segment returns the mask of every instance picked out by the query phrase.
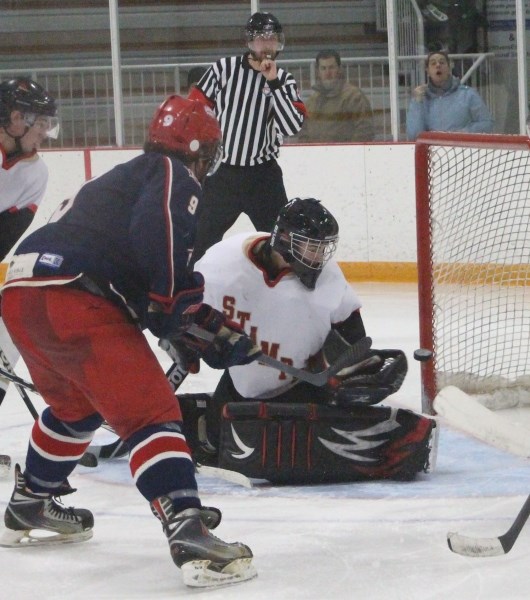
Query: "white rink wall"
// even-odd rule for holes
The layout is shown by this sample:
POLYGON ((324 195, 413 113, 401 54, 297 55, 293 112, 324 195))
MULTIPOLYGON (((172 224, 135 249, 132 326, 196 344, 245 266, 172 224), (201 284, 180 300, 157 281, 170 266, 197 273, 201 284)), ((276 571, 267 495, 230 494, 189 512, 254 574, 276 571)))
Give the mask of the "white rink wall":
MULTIPOLYGON (((280 161, 289 198, 300 196, 310 196, 320 199, 338 220, 340 227, 340 242, 336 257, 341 262, 416 262, 414 144, 357 144, 359 145, 309 146, 287 145, 280 150, 280 161)), ((73 195, 89 176, 98 176, 117 164, 127 161, 140 153, 141 149, 91 149, 87 150, 42 151, 41 155, 48 166, 50 175, 46 197, 38 212, 31 229, 42 225, 61 201, 73 195)), ((248 218, 242 216, 229 233, 253 228, 248 218)))

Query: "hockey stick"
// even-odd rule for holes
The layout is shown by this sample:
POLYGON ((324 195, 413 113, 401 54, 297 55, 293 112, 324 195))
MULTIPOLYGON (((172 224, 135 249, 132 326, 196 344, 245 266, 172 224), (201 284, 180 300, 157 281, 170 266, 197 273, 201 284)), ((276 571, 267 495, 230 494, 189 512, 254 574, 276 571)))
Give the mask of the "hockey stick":
POLYGON ((500 556, 508 553, 514 545, 530 514, 530 495, 526 500, 513 523, 506 533, 498 537, 488 538, 478 538, 466 536, 453 532, 447 534, 448 545, 451 551, 464 556, 475 557, 487 557, 500 556))
MULTIPOLYGON (((128 454, 128 449, 124 441, 119 438, 111 443, 103 445, 90 445, 83 456, 83 465, 89 467, 96 467, 99 459, 106 459, 119 458, 128 454)), ((253 487, 252 483, 249 478, 239 472, 210 466, 204 466, 197 464, 196 469, 199 474, 209 477, 215 477, 249 488, 253 487)), ((165 374, 174 392, 176 392, 179 387, 186 377, 189 372, 181 365, 175 362, 165 374)), ((114 430, 109 426, 104 424, 103 427, 110 431, 114 430)))
MULTIPOLYGON (((0 369, 0 376, 13 383, 23 400, 29 411, 35 420, 39 420, 39 415, 25 390, 28 389, 35 393, 40 394, 34 385, 19 377, 15 373, 10 362, 4 352, 0 348, 0 359, 2 366, 0 369)), ((92 466, 92 460, 90 456, 83 455, 79 462, 81 464, 85 466, 92 466)))
MULTIPOLYGON (((78 463, 83 466, 92 468, 98 466, 98 459, 108 459, 119 458, 128 454, 128 449, 124 441, 119 438, 112 443, 101 445, 90 445, 78 463)), ((38 420, 38 414, 25 391, 26 388, 35 393, 39 393, 33 384, 17 376, 14 372, 9 361, 1 349, 0 350, 2 363, 4 368, 0 367, 0 376, 13 383, 14 383, 34 418, 38 420)), ((250 479, 237 472, 215 467, 209 467, 197 465, 197 472, 202 475, 219 478, 248 488, 253 487, 250 479)), ((187 376, 188 372, 181 364, 173 363, 166 373, 167 379, 175 392, 187 376)), ((8 471, 10 466, 10 457, 6 455, 0 455, 0 477, 5 464, 8 471)), ((103 424, 101 428, 114 432, 110 426, 103 424)))
POLYGON ((38 392, 34 385, 31 383, 18 376, 12 372, 5 370, 5 368, 0 367, 0 377, 10 382, 21 386, 35 393, 39 393, 38 392))
MULTIPOLYGON (((330 379, 346 366, 360 361, 365 358, 371 346, 372 341, 371 338, 365 336, 354 344, 348 346, 344 352, 339 357, 336 362, 321 372, 313 373, 304 369, 297 368, 275 359, 262 352, 256 360, 265 365, 290 375, 298 379, 312 384, 318 387, 322 387, 328 383, 330 379)), ((193 324, 189 328, 186 332, 198 338, 212 343, 216 339, 216 335, 193 324)))
MULTIPOLYGON (((314 373, 288 365, 263 353, 259 356, 258 361, 271 367, 291 375, 299 379, 320 387, 324 385, 335 375, 347 365, 358 363, 365 358, 371 346, 372 340, 368 337, 364 337, 356 343, 347 347, 345 351, 341 353, 335 363, 323 371, 314 373)), ((123 440, 119 439, 109 444, 89 446, 85 455, 86 466, 97 466, 98 459, 118 458, 128 453, 123 440)), ((187 371, 175 362, 165 375, 175 392, 186 377, 187 371)), ((216 335, 193 324, 186 332, 200 339, 211 342, 215 340, 216 335)))
MULTIPOLYGON (((128 454, 128 449, 124 441, 119 438, 111 443, 100 445, 90 445, 87 449, 83 457, 84 461, 82 465, 90 467, 96 467, 99 459, 106 459, 119 458, 128 454)), ((171 366, 165 374, 174 392, 178 389, 188 374, 188 372, 183 365, 175 362, 171 366)), ((113 432, 112 428, 104 424, 103 427, 113 432)))
POLYGON ((27 388, 35 392, 37 392, 33 385, 26 382, 17 377, 14 372, 10 362, 3 350, 0 347, 0 375, 6 379, 13 382, 23 401, 34 419, 38 419, 39 415, 27 393, 25 388, 27 388))

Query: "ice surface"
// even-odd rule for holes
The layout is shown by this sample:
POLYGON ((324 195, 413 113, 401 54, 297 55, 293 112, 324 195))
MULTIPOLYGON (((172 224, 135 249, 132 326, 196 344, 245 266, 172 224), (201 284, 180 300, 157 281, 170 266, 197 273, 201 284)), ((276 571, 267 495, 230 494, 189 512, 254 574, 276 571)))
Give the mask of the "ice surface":
MULTIPOLYGON (((528 563, 530 555, 530 523, 508 555, 496 558, 466 558, 450 553, 446 543, 447 531, 491 537, 507 531, 530 490, 530 463, 473 440, 442 424, 437 470, 410 483, 381 482, 302 487, 261 485, 249 490, 220 480, 198 476, 202 502, 223 509, 223 521, 216 533, 228 541, 241 540, 252 547, 259 575, 256 580, 217 590, 203 591, 186 588, 171 560, 161 528, 134 486, 125 459, 108 462, 94 469, 78 467, 69 480, 79 491, 63 501, 93 510, 96 522, 92 541, 52 548, 0 549, 0 600, 28 600, 36 598, 69 600, 193 598, 259 600, 320 600, 328 597, 340 600, 493 600, 530 598, 528 563)), ((413 285, 364 284, 355 286, 363 301, 363 319, 376 348, 404 348, 409 359, 409 376, 390 404, 420 410, 419 365, 411 357, 418 344, 416 289, 413 285)), ((12 385, 0 410, 0 453, 11 455, 14 461, 23 461, 32 419, 12 385)), ((182 391, 211 391, 219 374, 206 368, 186 381, 182 391)), ((4 510, 12 488, 12 479, 0 480, 0 512, 4 510)), ((17 365, 18 375, 26 375, 24 364, 17 365)), ((41 399, 32 395, 35 404, 42 409, 41 399)), ((109 434, 102 432, 97 435, 102 442, 109 434)))

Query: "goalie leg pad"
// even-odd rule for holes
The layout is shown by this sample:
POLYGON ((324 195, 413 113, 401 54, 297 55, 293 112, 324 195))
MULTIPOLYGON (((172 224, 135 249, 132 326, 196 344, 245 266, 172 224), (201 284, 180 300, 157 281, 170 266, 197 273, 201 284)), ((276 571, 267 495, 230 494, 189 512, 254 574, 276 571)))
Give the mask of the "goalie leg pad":
POLYGON ((359 406, 349 411, 313 404, 288 404, 261 402, 227 403, 223 413, 219 462, 221 468, 237 471, 251 478, 266 479, 273 483, 290 484, 348 482, 382 479, 411 480, 420 472, 428 471, 431 433, 436 425, 435 421, 406 410, 387 407, 359 406))

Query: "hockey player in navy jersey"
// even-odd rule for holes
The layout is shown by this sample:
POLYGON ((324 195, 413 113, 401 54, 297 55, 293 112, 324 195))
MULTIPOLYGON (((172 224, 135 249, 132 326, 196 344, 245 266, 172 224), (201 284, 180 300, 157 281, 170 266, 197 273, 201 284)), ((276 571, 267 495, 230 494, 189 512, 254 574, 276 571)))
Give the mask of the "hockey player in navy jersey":
POLYGON ((10 264, 2 294, 3 319, 28 368, 35 385, 48 405, 31 431, 24 472, 15 468, 15 489, 5 512, 6 531, 1 545, 16 546, 84 540, 92 536, 93 516, 87 509, 65 508, 54 499, 72 491, 66 481, 104 418, 128 445, 131 472, 136 486, 162 524, 174 562, 181 568, 185 583, 191 586, 220 585, 248 579, 255 575, 250 548, 241 543, 225 543, 208 532, 220 522, 220 510, 202 506, 198 494, 194 467, 181 425, 181 412, 168 382, 141 329, 148 328, 155 336, 179 338, 193 322, 216 334, 216 344, 203 346, 203 357, 221 368, 254 361, 257 349, 247 335, 221 313, 203 303, 203 277, 187 268, 194 242, 197 209, 202 197, 202 181, 216 168, 221 149, 221 131, 213 112, 197 102, 171 95, 154 114, 143 154, 85 184, 72 201, 62 203, 50 223, 34 232, 19 245, 10 264), (56 535, 39 540, 31 534, 32 529, 45 529, 56 535))
MULTIPOLYGON (((223 374, 213 394, 180 395, 185 425, 197 461, 239 471, 246 475, 282 483, 347 481, 388 478, 409 479, 429 468, 429 446, 435 422, 410 411, 376 405, 399 389, 407 371, 406 356, 401 350, 370 350, 362 360, 345 368, 323 386, 316 386, 271 368, 257 361, 247 365, 230 367, 223 374), (206 418, 207 438, 199 425, 206 418)), ((246 233, 233 236, 214 245, 194 267, 205 276, 205 300, 241 325, 266 354, 300 369, 324 370, 350 347, 365 343, 367 338, 360 311, 361 303, 333 257, 338 240, 339 225, 330 212, 315 198, 296 198, 281 209, 272 233, 246 233)))

